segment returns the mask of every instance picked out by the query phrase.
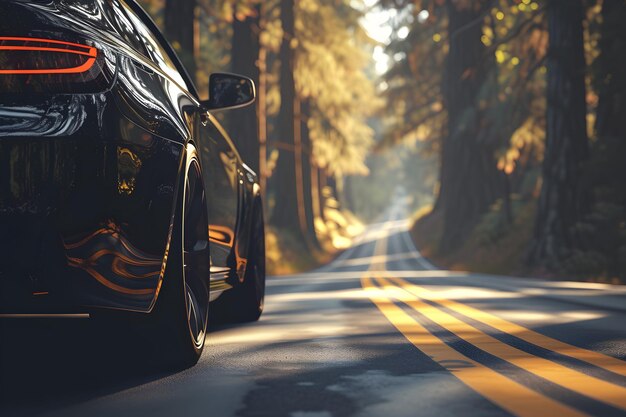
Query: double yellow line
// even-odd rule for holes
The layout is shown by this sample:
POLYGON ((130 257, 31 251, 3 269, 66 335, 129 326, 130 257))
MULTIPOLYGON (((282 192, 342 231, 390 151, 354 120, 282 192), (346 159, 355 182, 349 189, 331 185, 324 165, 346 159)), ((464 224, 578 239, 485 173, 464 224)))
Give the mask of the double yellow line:
MULTIPOLYGON (((540 392, 534 390, 460 353, 428 330, 400 306, 404 304, 439 326, 478 348, 508 363, 576 393, 626 411, 626 388, 586 374, 553 361, 536 356, 509 345, 485 333, 476 327, 448 313, 446 309, 462 316, 484 324, 534 345, 593 365, 626 378, 626 362, 595 352, 576 347, 545 336, 493 315, 458 302, 442 298, 436 293, 398 278, 387 278, 394 272, 388 270, 388 274, 370 273, 361 278, 362 285, 369 297, 392 324, 415 346, 454 375, 465 384, 498 406, 517 416, 584 416, 585 414, 540 392)), ((386 252, 386 238, 377 243, 376 254, 386 252)), ((384 260, 375 269, 373 264, 370 270, 385 271, 384 260)))

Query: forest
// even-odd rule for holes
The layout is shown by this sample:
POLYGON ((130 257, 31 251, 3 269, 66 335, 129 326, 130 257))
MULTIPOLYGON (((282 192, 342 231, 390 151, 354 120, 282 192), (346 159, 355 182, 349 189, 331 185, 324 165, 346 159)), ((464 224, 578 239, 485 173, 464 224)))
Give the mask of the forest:
POLYGON ((210 72, 238 72, 255 80, 258 95, 255 106, 218 115, 236 142, 246 163, 260 175, 269 232, 267 238, 269 270, 276 274, 311 268, 331 258, 388 207, 398 185, 402 185, 414 213, 412 233, 419 250, 439 266, 500 274, 519 274, 624 283, 626 276, 626 121, 626 0, 140 0, 166 35, 205 95, 210 72))

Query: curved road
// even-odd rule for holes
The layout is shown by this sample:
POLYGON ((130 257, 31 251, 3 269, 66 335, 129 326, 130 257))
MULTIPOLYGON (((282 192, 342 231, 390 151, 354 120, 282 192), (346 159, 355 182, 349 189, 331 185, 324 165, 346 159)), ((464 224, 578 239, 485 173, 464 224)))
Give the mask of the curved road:
POLYGON ((150 364, 136 364, 122 342, 100 339, 85 319, 0 320, 0 416, 212 416, 332 417, 346 416, 381 417, 426 416, 626 416, 626 287, 475 275, 439 270, 421 257, 409 239, 402 203, 391 207, 386 221, 370 226, 354 246, 329 265, 310 273, 269 279, 265 313, 259 323, 215 328, 209 333, 205 352, 198 365, 182 372, 167 374, 150 372, 150 364))

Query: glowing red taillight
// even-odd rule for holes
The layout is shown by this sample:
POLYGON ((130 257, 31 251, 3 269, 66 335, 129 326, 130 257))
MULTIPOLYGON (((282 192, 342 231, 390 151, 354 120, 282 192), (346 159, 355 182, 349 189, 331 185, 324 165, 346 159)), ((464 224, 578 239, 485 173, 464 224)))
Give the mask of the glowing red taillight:
POLYGON ((97 60, 98 52, 95 47, 81 44, 57 40, 28 37, 14 37, 0 36, 0 74, 11 75, 58 74, 79 74, 89 71, 97 60))

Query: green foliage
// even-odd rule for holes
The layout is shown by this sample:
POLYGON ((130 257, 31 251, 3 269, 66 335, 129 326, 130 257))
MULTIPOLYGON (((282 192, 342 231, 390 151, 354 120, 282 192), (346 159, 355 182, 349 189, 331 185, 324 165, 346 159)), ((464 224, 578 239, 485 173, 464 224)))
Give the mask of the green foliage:
MULTIPOLYGON (((547 34, 542 10, 537 2, 521 2, 513 0, 499 0, 494 2, 480 23, 483 29, 482 41, 491 57, 485 55, 485 61, 493 60, 496 66, 479 69, 490 73, 482 88, 475 107, 471 111, 485 113, 479 143, 495 143, 499 147, 495 158, 500 169, 510 174, 515 170, 518 163, 538 162, 536 156, 542 154, 545 131, 544 123, 545 105, 545 68, 543 64, 547 49, 547 34)), ((407 38, 394 38, 386 50, 394 60, 392 68, 385 74, 383 87, 392 112, 388 116, 388 127, 384 145, 402 142, 425 142, 424 150, 437 151, 446 132, 447 117, 443 94, 443 71, 448 49, 446 37, 447 13, 441 2, 422 1, 415 7, 411 7, 395 25, 410 29, 407 38)), ((473 120, 476 115, 466 114, 460 120, 473 120)))
POLYGON ((497 243, 499 239, 506 235, 510 226, 503 208, 503 203, 502 199, 498 199, 492 206, 488 212, 484 215, 474 231, 477 241, 483 246, 497 243))
POLYGON ((442 7, 431 7, 427 20, 419 17, 420 7, 410 7, 408 13, 404 13, 396 24, 397 28, 410 28, 408 36, 403 39, 395 36, 387 48, 387 52, 393 59, 393 64, 389 71, 385 74, 380 88, 384 92, 391 111, 386 111, 387 123, 387 131, 383 144, 420 141, 429 143, 431 149, 438 149, 442 134, 445 134, 445 125, 447 118, 442 89, 444 63, 447 52, 447 44, 440 39, 447 25, 447 19, 442 7))
POLYGON ((295 79, 297 92, 301 100, 310 100, 312 107, 307 121, 313 146, 312 152, 316 162, 330 173, 338 177, 350 174, 367 174, 365 159, 373 140, 373 132, 366 120, 382 103, 377 99, 372 82, 366 75, 366 69, 369 62, 365 50, 366 45, 358 40, 365 38, 358 23, 361 14, 348 2, 327 0, 304 0, 296 3, 296 36, 292 43, 296 50, 295 79))

